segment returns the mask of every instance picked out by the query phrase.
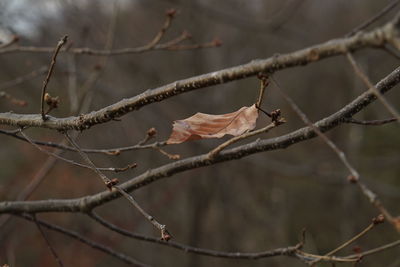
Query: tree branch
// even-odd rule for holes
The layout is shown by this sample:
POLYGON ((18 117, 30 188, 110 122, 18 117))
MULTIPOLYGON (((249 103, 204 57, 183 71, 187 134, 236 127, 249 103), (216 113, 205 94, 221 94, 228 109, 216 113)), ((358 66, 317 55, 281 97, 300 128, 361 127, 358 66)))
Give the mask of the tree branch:
POLYGON ((351 37, 336 39, 314 46, 288 54, 277 55, 263 60, 255 60, 249 63, 194 77, 182 80, 154 89, 150 89, 139 95, 121 101, 88 114, 83 114, 77 117, 57 118, 50 116, 46 116, 47 120, 43 121, 39 115, 33 114, 17 114, 9 112, 5 113, 0 113, 0 124, 15 126, 22 126, 41 127, 60 130, 85 130, 96 124, 104 123, 124 115, 134 110, 137 110, 146 105, 159 101, 184 93, 202 88, 237 80, 256 75, 261 72, 273 72, 291 67, 300 66, 326 58, 347 53, 347 52, 357 50, 368 47, 383 47, 387 42, 397 44, 398 40, 396 28, 398 17, 396 19, 381 27, 369 32, 361 33, 351 37))
MULTIPOLYGON (((58 232, 75 239, 84 244, 108 254, 124 262, 135 266, 142 267, 148 266, 126 255, 116 251, 108 247, 86 238, 74 231, 69 230, 64 228, 57 225, 51 224, 41 220, 37 219, 36 218, 36 222, 42 226, 43 226, 50 230, 58 232)), ((35 221, 31 216, 24 214, 20 214, 22 215, 17 215, 20 217, 30 221, 35 221)))
POLYGON ((39 224, 35 215, 33 215, 32 218, 38 229, 40 233, 45 241, 55 260, 60 267, 63 267, 64 265, 58 255, 54 248, 52 246, 45 233, 41 227, 41 225, 39 224))
POLYGON ((43 82, 42 92, 41 97, 41 116, 43 121, 45 121, 46 120, 44 108, 45 99, 46 91, 47 86, 53 72, 56 61, 57 56, 59 52, 62 47, 67 41, 68 36, 66 35, 62 37, 58 43, 54 51, 48 71, 47 75, 43 82))
POLYGON ((240 259, 249 259, 253 260, 270 257, 284 255, 289 256, 293 255, 299 247, 299 245, 286 247, 287 248, 280 248, 259 252, 245 253, 247 252, 228 252, 194 247, 182 244, 177 242, 171 241, 167 242, 159 239, 130 232, 119 227, 105 220, 95 213, 91 211, 88 215, 94 220, 105 227, 115 232, 128 237, 148 242, 154 243, 173 248, 184 251, 184 252, 219 258, 240 259))
MULTIPOLYGON (((292 145, 316 137, 314 130, 310 127, 305 127, 279 137, 263 140, 257 140, 253 142, 223 151, 214 158, 210 160, 207 154, 192 157, 173 162, 148 171, 120 185, 121 188, 129 192, 159 179, 172 176, 173 174, 226 161, 242 158, 249 155, 261 152, 286 148, 292 145)), ((49 200, 27 201, 0 202, 0 213, 41 212, 51 212, 59 211, 70 212, 86 212, 91 210, 95 207, 119 197, 119 193, 106 191, 90 196, 67 200, 49 200)), ((322 132, 326 132, 336 127, 341 124, 347 119, 358 113, 371 103, 375 101, 376 97, 372 90, 370 89, 359 96, 354 100, 335 113, 327 117, 320 120, 313 124, 322 132)), ((385 93, 400 82, 400 66, 374 86, 382 93, 385 93)))

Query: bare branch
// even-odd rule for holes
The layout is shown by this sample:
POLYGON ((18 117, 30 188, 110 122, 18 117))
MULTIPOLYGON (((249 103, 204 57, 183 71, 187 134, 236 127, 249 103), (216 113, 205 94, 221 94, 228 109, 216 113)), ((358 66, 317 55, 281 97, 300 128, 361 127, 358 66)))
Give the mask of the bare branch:
POLYGON ((283 90, 280 85, 274 78, 275 77, 270 76, 270 78, 274 83, 279 90, 281 94, 295 112, 308 127, 312 129, 335 153, 338 157, 343 163, 349 171, 354 178, 354 179, 358 180, 360 175, 359 174, 355 168, 351 165, 346 156, 344 152, 337 147, 318 127, 310 121, 306 115, 300 109, 296 104, 283 90))
MULTIPOLYGON (((389 212, 383 205, 376 194, 363 183, 360 180, 360 176, 358 172, 352 165, 348 160, 345 153, 341 150, 319 129, 317 125, 312 123, 307 117, 294 102, 282 89, 275 79, 271 75, 270 79, 275 83, 281 94, 293 109, 303 121, 306 124, 330 147, 350 172, 348 179, 351 183, 357 184, 360 188, 362 192, 375 207, 388 219, 399 232, 400 229, 397 229, 397 225, 393 217, 389 212)), ((376 98, 376 94, 373 88, 377 89, 373 85, 369 90, 376 98)))
POLYGON ((244 252, 227 252, 208 249, 194 247, 182 244, 177 242, 171 241, 167 242, 159 239, 130 232, 119 227, 105 220, 95 213, 91 211, 88 215, 97 222, 109 229, 115 232, 128 237, 148 242, 154 243, 173 248, 184 251, 186 253, 190 253, 213 257, 221 258, 238 259, 244 259, 255 260, 269 257, 286 255, 284 256, 290 256, 294 255, 295 251, 299 248, 298 245, 294 246, 290 246, 285 248, 281 248, 259 252, 248 253, 244 252))
POLYGON ((398 60, 400 60, 400 56, 398 52, 398 50, 387 44, 383 47, 384 51, 385 51, 393 57, 398 60))
POLYGON ((45 98, 46 92, 46 88, 53 72, 56 61, 57 56, 59 52, 62 47, 67 41, 68 36, 66 35, 61 38, 56 47, 50 64, 47 75, 43 83, 41 98, 41 115, 44 122, 46 120, 44 108, 45 98))
POLYGON ((393 242, 376 248, 364 252, 357 254, 348 256, 345 258, 350 258, 363 257, 378 253, 395 247, 400 246, 400 240, 397 240, 393 242))
POLYGON ((394 9, 400 2, 400 0, 393 0, 388 4, 379 12, 372 17, 355 28, 347 34, 346 33, 346 37, 352 36, 368 27, 369 26, 384 16, 394 9))
MULTIPOLYGON (((375 218, 373 218, 372 223, 369 225, 362 231, 350 239, 348 240, 338 247, 324 255, 323 257, 328 257, 333 255, 339 251, 353 243, 360 238, 366 234, 371 230, 377 225, 383 223, 384 219, 383 215, 379 215, 375 218)), ((314 265, 323 259, 324 258, 319 258, 311 263, 311 266, 316 266, 314 265)))
MULTIPOLYGON (((180 36, 164 43, 159 43, 171 25, 171 22, 177 12, 174 9, 166 10, 166 20, 160 30, 150 42, 143 46, 131 48, 126 48, 111 50, 111 47, 107 47, 103 50, 92 49, 87 47, 79 48, 74 48, 60 49, 61 52, 84 55, 101 56, 112 56, 141 53, 158 50, 189 50, 205 48, 217 47, 221 45, 221 42, 216 40, 204 44, 178 45, 183 41, 189 39, 190 35, 185 32, 180 36)), ((31 53, 51 53, 54 48, 49 47, 21 46, 17 46, 13 47, 0 47, 0 54, 4 54, 20 52, 31 53)))
POLYGON ((397 120, 396 118, 392 118, 380 120, 372 120, 368 121, 362 120, 357 120, 353 118, 348 118, 343 121, 343 122, 348 123, 363 125, 374 126, 378 126, 386 124, 393 122, 396 122, 397 120))
POLYGON ((361 79, 368 88, 373 91, 376 96, 382 103, 385 107, 397 120, 400 124, 400 115, 396 110, 382 95, 375 87, 370 80, 362 70, 355 60, 351 53, 347 53, 346 56, 348 60, 353 68, 355 72, 361 79))
POLYGON ((208 153, 209 158, 211 159, 215 157, 217 155, 224 149, 230 145, 235 143, 243 139, 253 136, 263 133, 265 133, 276 127, 281 124, 285 123, 287 121, 286 120, 282 118, 260 129, 244 133, 244 134, 234 137, 230 139, 218 146, 208 153))
POLYGON ((33 215, 32 218, 42 236, 46 243, 54 258, 58 265, 62 267, 64 266, 61 260, 57 254, 55 250, 52 246, 45 233, 41 227, 41 226, 38 222, 35 215, 33 215))
POLYGON ((166 225, 160 224, 154 217, 147 213, 131 195, 127 193, 124 189, 117 185, 118 180, 110 179, 100 171, 84 152, 80 148, 76 142, 65 132, 65 136, 72 146, 73 145, 77 150, 82 157, 89 165, 92 170, 101 178, 110 191, 114 188, 132 204, 144 217, 158 229, 160 230, 162 239, 168 241, 171 237, 171 236, 166 228, 166 225))
POLYGON ((172 9, 166 11, 166 19, 163 25, 160 30, 153 39, 147 46, 147 47, 149 50, 155 47, 160 41, 166 32, 170 27, 173 19, 176 14, 176 10, 172 9))
MULTIPOLYGON (((75 239, 82 243, 87 245, 93 248, 116 258, 126 263, 141 267, 148 266, 126 255, 116 251, 108 247, 86 238, 74 231, 69 230, 61 227, 57 225, 51 224, 41 220, 36 219, 37 223, 38 223, 42 226, 46 227, 46 228, 60 233, 75 239)), ((33 220, 32 216, 24 214, 16 215, 17 216, 23 218, 30 221, 34 221, 33 220)))
MULTIPOLYGON (((48 173, 54 166, 57 160, 56 157, 49 156, 39 170, 33 177, 25 188, 20 191, 16 198, 17 201, 22 201, 28 199, 30 196, 42 182, 48 173)), ((10 219, 12 218, 11 215, 7 215, 9 216, 4 216, 0 218, 0 229, 9 222, 10 219)), ((62 150, 58 150, 54 153, 61 155, 64 151, 62 150)))
MULTIPOLYGON (((163 146, 167 145, 165 141, 152 143, 147 145, 143 144, 143 139, 138 144, 130 146, 113 148, 105 149, 90 149, 82 148, 81 150, 86 153, 97 153, 116 156, 123 152, 139 150, 144 149, 156 149, 163 146)), ((0 134, 2 134, 10 136, 26 142, 29 142, 37 145, 44 146, 61 149, 63 150, 77 152, 77 151, 74 147, 63 145, 65 144, 59 144, 51 142, 47 142, 35 140, 32 139, 28 140, 22 136, 19 136, 20 128, 14 131, 0 130, 0 134)))
POLYGON ((57 118, 47 116, 48 120, 44 121, 37 115, 26 115, 10 113, 0 113, 0 124, 15 126, 23 126, 42 127, 60 130, 67 130, 71 129, 80 130, 85 130, 96 124, 104 123, 124 115, 143 106, 194 90, 245 78, 256 75, 261 72, 273 72, 291 67, 303 65, 329 57, 368 47, 381 47, 387 42, 394 42, 396 37, 393 22, 388 23, 388 24, 373 31, 359 34, 352 37, 332 40, 328 42, 291 53, 287 54, 273 56, 273 57, 261 60, 256 60, 246 64, 178 81, 152 90, 148 90, 141 94, 134 97, 122 100, 114 104, 88 114, 83 114, 77 117, 57 118))
MULTIPOLYGON (((317 136, 312 127, 305 127, 279 137, 263 140, 257 140, 253 142, 227 150, 223 151, 212 160, 208 159, 208 154, 205 154, 184 159, 168 164, 159 167, 146 172, 120 185, 120 187, 129 192, 165 177, 169 177, 176 173, 182 172, 188 170, 222 162, 242 158, 246 156, 264 151, 268 151, 286 148, 294 144, 308 140, 317 136)), ((85 212, 119 197, 119 193, 106 191, 90 196, 67 200, 48 200, 28 201, 20 202, 16 201, 6 202, 0 202, 0 213, 41 212, 57 211, 72 212, 85 212)), ((359 112, 376 100, 376 96, 371 91, 367 91, 335 113, 313 124, 321 131, 326 132, 334 128, 343 123, 343 121, 359 112)), ((384 93, 391 89, 400 82, 400 66, 375 85, 377 89, 384 93)), ((370 195, 372 201, 374 195, 370 195)))
MULTIPOLYGON (((34 142, 21 130, 20 132, 21 134, 25 139, 27 141, 30 143, 42 152, 50 156, 52 156, 58 159, 71 164, 77 166, 89 169, 93 169, 90 166, 79 163, 69 159, 67 159, 61 156, 57 153, 51 152, 46 150, 42 148, 34 142)), ((126 166, 122 168, 114 168, 116 167, 105 168, 101 167, 96 169, 103 171, 120 172, 135 168, 138 164, 134 163, 126 166)), ((63 146, 61 143, 59 146, 63 146)))

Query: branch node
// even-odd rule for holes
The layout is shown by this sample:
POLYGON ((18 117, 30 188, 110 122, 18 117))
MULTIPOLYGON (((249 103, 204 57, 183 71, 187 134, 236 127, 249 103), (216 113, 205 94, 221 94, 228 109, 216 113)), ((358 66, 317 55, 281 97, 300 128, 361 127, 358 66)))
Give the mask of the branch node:
POLYGON ((167 16, 172 18, 176 16, 177 14, 177 10, 173 8, 168 8, 170 9, 167 9, 165 13, 166 15, 167 16))
POLYGON ((349 175, 347 178, 347 179, 350 183, 355 184, 358 182, 358 178, 357 177, 353 175, 349 175))
POLYGON ((105 183, 107 187, 109 190, 110 191, 112 191, 112 188, 119 183, 119 180, 116 178, 112 178, 111 180, 107 181, 105 182, 107 183, 105 183))
POLYGON ((171 234, 170 234, 166 228, 166 226, 164 225, 162 225, 161 230, 161 240, 166 241, 168 241, 173 238, 171 234))
POLYGON ((385 218, 383 214, 379 214, 378 216, 373 218, 372 221, 373 224, 376 225, 383 223, 385 220, 385 218))

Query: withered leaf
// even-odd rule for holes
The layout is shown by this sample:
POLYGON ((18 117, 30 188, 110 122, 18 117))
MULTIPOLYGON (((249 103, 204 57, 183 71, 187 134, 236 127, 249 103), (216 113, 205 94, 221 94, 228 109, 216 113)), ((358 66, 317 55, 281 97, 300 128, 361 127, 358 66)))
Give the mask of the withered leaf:
POLYGON ((201 113, 197 113, 190 117, 183 120, 178 120, 174 121, 171 135, 167 141, 167 144, 178 144, 189 140, 193 140, 209 138, 220 138, 227 134, 237 136, 242 134, 247 131, 254 129, 256 125, 256 121, 258 117, 258 110, 255 105, 248 107, 241 107, 238 111, 230 113, 218 115, 213 115, 201 113))

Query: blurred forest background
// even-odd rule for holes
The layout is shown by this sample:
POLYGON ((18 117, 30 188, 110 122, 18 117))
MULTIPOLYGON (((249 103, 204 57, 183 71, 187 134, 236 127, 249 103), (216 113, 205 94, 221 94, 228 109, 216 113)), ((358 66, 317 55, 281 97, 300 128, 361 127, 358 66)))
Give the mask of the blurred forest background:
MULTIPOLYGON (((0 21, 2 28, 9 27, 20 37, 19 44, 54 47, 62 35, 68 34, 71 46, 104 49, 111 23, 115 21, 113 48, 136 47, 148 43, 159 30, 165 18, 165 9, 176 8, 178 14, 164 40, 173 39, 186 29, 193 37, 188 43, 205 43, 217 38, 224 44, 220 47, 183 51, 159 51, 107 57, 61 54, 47 92, 61 98, 60 107, 51 113, 58 118, 72 115, 68 90, 76 90, 79 96, 93 95, 87 110, 97 110, 120 100, 177 80, 271 56, 277 53, 286 53, 342 36, 383 8, 388 1, 362 0, 319 1, 315 0, 246 0, 212 1, 208 0, 44 1, 1 0, 0 21), (88 82, 95 83, 87 89, 88 82)), ((176 241, 189 245, 219 250, 251 252, 295 245, 303 228, 307 229, 306 251, 319 254, 327 253, 366 227, 377 212, 356 187, 349 184, 346 179, 348 172, 336 156, 318 137, 282 150, 261 153, 242 159, 184 172, 148 185, 133 193, 140 204, 161 222, 167 224, 176 241)), ((93 127, 79 135, 78 143, 87 148, 109 148, 137 144, 151 127, 157 128, 157 141, 166 140, 170 134, 172 121, 190 116, 197 112, 216 114, 231 112, 254 103, 258 95, 259 81, 254 77, 180 95, 127 114, 122 119, 93 127)), ((400 138, 398 124, 379 126, 342 125, 327 134, 344 151, 366 182, 381 198, 386 207, 395 214, 400 214, 400 153, 400 138)), ((306 66, 282 70, 275 75, 282 87, 312 120, 318 120, 336 111, 366 89, 343 56, 326 59, 306 66)), ((189 254, 167 247, 126 238, 110 231, 79 214, 58 213, 54 214, 39 214, 38 217, 74 230, 153 266, 303 266, 299 260, 283 256, 256 260, 221 259, 189 254)), ((1 134, 0 163, 0 201, 13 200, 38 172, 48 157, 29 144, 1 134)), ((54 260, 35 224, 13 217, 0 231, 0 264, 7 263, 11 266, 55 266, 54 260)), ((104 190, 104 186, 93 172, 58 161, 29 200, 71 198, 93 194, 104 190)), ((60 234, 48 231, 49 239, 66 266, 121 266, 121 262, 60 234)), ((171 160, 154 150, 142 150, 123 153, 118 156, 90 155, 98 166, 122 167, 133 162, 138 164, 137 168, 114 176, 124 181, 171 160)), ((0 85, 48 65, 51 53, 12 53, 0 55, 0 85)), ((122 198, 98 208, 100 214, 121 227, 152 236, 159 235, 155 228, 122 198)), ((20 107, 0 98, 0 112, 39 113, 40 95, 44 74, 4 91, 28 102, 27 107, 20 107)), ((378 81, 399 65, 399 61, 384 51, 368 49, 356 52, 355 56, 373 82, 378 81)), ((274 86, 269 86, 263 106, 266 110, 281 109, 288 123, 261 137, 266 138, 282 135, 303 126, 301 121, 279 94, 274 86)), ((387 223, 370 232, 355 244, 365 250, 390 242, 398 233, 387 223)), ((166 147, 166 151, 186 157, 208 152, 223 140, 202 140, 166 147)), ((400 266, 399 249, 395 248, 367 258, 360 266, 400 266)), ((357 115, 358 119, 381 119, 391 117, 379 101, 357 115)), ((30 129, 26 132, 36 140, 59 142, 64 138, 58 132, 42 129, 30 129)), ((400 105, 400 92, 395 90, 385 96, 395 107, 400 105)), ((77 153, 64 153, 65 157, 81 161, 77 153)), ((270 119, 261 117, 259 127, 266 125, 270 119)), ((380 25, 391 18, 392 13, 376 23, 380 25)), ((343 250, 343 255, 351 254, 353 245, 343 250)))

